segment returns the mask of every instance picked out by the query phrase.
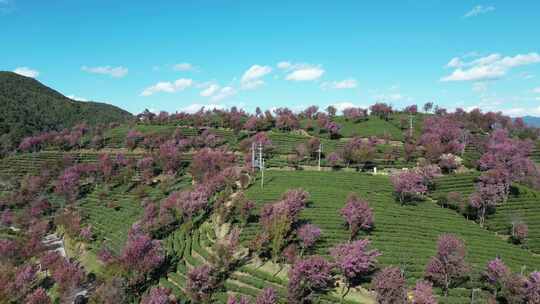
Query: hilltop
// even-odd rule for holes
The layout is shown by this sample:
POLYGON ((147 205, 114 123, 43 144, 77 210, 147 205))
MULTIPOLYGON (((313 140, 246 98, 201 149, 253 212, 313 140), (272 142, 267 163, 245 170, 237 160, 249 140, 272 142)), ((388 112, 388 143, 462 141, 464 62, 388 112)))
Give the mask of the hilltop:
POLYGON ((112 105, 96 102, 84 102, 73 100, 46 86, 35 79, 19 75, 15 73, 0 71, 0 134, 2 134, 0 146, 6 148, 12 145, 16 146, 23 137, 46 131, 60 131, 66 128, 70 128, 78 123, 85 122, 90 125, 107 124, 114 122, 121 123, 129 119, 133 116, 128 112, 112 105))

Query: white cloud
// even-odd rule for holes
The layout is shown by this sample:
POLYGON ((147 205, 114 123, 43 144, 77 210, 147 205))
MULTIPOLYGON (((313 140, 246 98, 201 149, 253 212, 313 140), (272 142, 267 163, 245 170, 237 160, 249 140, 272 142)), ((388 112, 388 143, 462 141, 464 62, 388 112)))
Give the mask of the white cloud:
POLYGON ((178 71, 189 71, 195 69, 195 68, 192 64, 185 62, 184 63, 180 63, 173 66, 173 70, 178 71))
POLYGON ((354 107, 360 107, 367 108, 367 107, 359 105, 357 105, 349 101, 345 101, 341 102, 337 102, 332 104, 337 110, 338 112, 342 112, 344 109, 354 107))
POLYGON ((286 80, 297 81, 311 81, 319 79, 325 72, 325 70, 319 67, 313 66, 308 66, 304 67, 300 67, 296 69, 292 72, 290 73, 286 76, 286 80))
POLYGON ((73 95, 69 95, 65 96, 73 100, 86 102, 87 100, 88 102, 88 99, 74 95, 72 94, 73 95))
POLYGON ((536 93, 540 94, 540 87, 536 87, 538 88, 534 88, 533 91, 535 93, 536 93))
POLYGON ((159 82, 152 86, 145 88, 140 95, 143 96, 149 96, 159 92, 173 93, 178 91, 182 91, 189 87, 193 85, 193 79, 188 79, 182 78, 175 81, 174 83, 170 82, 159 82))
POLYGON ((213 95, 219 90, 220 86, 216 84, 209 84, 205 89, 200 92, 200 95, 206 97, 212 96, 213 95))
POLYGON ((467 18, 476 16, 490 12, 495 10, 495 7, 493 6, 488 6, 478 5, 474 7, 464 15, 464 18, 467 18))
POLYGON ((286 61, 282 61, 277 64, 277 67, 280 69, 288 69, 292 67, 292 66, 291 62, 286 61))
POLYGON ((454 57, 447 63, 446 67, 452 68, 456 68, 461 67, 463 63, 459 57, 454 57))
POLYGON ((527 54, 519 54, 515 56, 511 57, 505 57, 501 59, 499 63, 503 66, 509 68, 536 63, 540 62, 540 55, 537 53, 529 53, 527 54))
POLYGON ((501 59, 501 55, 496 53, 486 56, 482 57, 481 57, 472 61, 472 62, 465 64, 468 66, 487 65, 494 63, 499 60, 501 59))
POLYGON ((453 71, 452 74, 442 78, 441 81, 445 82, 452 81, 469 81, 490 80, 500 78, 507 72, 499 67, 489 66, 478 66, 467 69, 463 69, 459 68, 453 71))
POLYGON ((261 78, 268 74, 272 72, 272 68, 268 66, 253 65, 249 69, 245 71, 241 79, 241 85, 243 89, 253 89, 260 86, 264 84, 264 82, 261 78))
POLYGON ((82 65, 81 70, 89 73, 98 74, 108 75, 115 78, 121 78, 127 75, 128 73, 128 68, 126 68, 121 66, 115 67, 107 66, 103 66, 91 67, 83 66, 82 65))
POLYGON ((540 62, 540 55, 537 53, 530 53, 526 54, 520 54, 513 56, 509 56, 503 57, 499 54, 491 54, 487 56, 476 59, 470 62, 463 62, 453 59, 446 65, 448 66, 457 67, 451 74, 441 78, 442 82, 451 81, 477 81, 498 79, 506 75, 509 70, 516 67, 532 64, 540 62))
POLYGON ((28 67, 17 67, 13 72, 20 75, 27 77, 33 78, 37 78, 39 75, 40 74, 39 71, 32 69, 28 67))
POLYGON ((357 86, 357 82, 354 78, 350 78, 341 81, 325 82, 320 86, 324 89, 328 88, 335 89, 349 89, 356 88, 357 86))
POLYGON ((195 104, 191 104, 188 106, 180 109, 180 111, 193 114, 194 113, 198 112, 199 110, 203 108, 206 110, 220 109, 224 109, 225 108, 223 105, 215 104, 205 104, 193 103, 195 104))
POLYGON ((204 107, 205 110, 222 109, 225 107, 223 105, 215 104, 200 104, 196 103, 180 109, 180 111, 188 113, 196 113, 204 107))
POLYGON ((215 102, 228 98, 237 94, 237 92, 234 88, 230 86, 227 86, 222 88, 213 96, 212 96, 211 100, 215 102))
POLYGON ((294 63, 287 61, 284 61, 277 63, 277 67, 282 70, 286 72, 285 78, 286 80, 295 81, 311 81, 319 79, 325 72, 325 71, 321 66, 304 63, 294 63))

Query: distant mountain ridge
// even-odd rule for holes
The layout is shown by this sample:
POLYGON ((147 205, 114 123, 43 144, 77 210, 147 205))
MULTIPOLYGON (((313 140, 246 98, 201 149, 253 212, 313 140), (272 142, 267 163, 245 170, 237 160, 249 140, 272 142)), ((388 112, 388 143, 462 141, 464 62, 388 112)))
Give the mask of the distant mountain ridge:
POLYGON ((540 128, 540 117, 532 116, 525 116, 523 117, 522 117, 525 123, 530 126, 540 128))
POLYGON ((16 145, 23 137, 45 131, 61 130, 72 126, 83 121, 91 125, 103 123, 107 124, 113 122, 123 122, 133 117, 131 113, 112 105, 96 102, 85 102, 73 100, 46 86, 34 79, 9 72, 0 71, 0 152, 8 146, 16 145))

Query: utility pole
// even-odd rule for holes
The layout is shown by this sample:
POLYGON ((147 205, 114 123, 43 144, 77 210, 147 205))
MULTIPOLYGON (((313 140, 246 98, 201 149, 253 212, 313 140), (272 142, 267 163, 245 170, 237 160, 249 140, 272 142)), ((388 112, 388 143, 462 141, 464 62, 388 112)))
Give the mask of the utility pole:
POLYGON ((475 298, 475 294, 478 290, 477 288, 473 288, 471 296, 471 304, 473 304, 477 301, 474 300, 476 300, 475 298))
POLYGON ((252 163, 252 169, 254 170, 256 166, 256 154, 255 156, 256 151, 255 150, 256 146, 255 142, 252 142, 251 152, 252 156, 251 165, 252 163))
POLYGON ((318 151, 318 171, 321 171, 321 159, 322 147, 322 143, 320 143, 319 146, 317 153, 318 151))
POLYGON ((259 161, 258 159, 259 166, 261 173, 261 188, 265 187, 264 186, 264 160, 262 154, 262 145, 263 144, 259 143, 259 161))
POLYGON ((412 139, 413 133, 413 115, 411 114, 409 114, 409 135, 412 139))

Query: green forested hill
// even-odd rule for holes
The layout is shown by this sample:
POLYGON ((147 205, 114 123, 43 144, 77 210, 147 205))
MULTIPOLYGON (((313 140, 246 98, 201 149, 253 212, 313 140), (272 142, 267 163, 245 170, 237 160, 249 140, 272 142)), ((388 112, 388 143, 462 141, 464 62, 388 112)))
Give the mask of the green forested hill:
POLYGON ((133 116, 128 112, 117 107, 104 103, 75 101, 46 86, 34 79, 26 77, 10 72, 0 72, 0 142, 2 146, 18 143, 21 138, 39 132, 62 129, 84 121, 91 125, 99 123, 122 122, 133 116))

